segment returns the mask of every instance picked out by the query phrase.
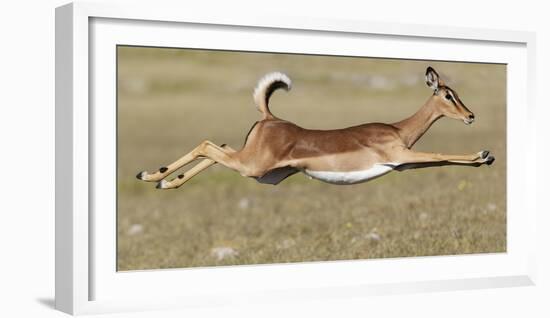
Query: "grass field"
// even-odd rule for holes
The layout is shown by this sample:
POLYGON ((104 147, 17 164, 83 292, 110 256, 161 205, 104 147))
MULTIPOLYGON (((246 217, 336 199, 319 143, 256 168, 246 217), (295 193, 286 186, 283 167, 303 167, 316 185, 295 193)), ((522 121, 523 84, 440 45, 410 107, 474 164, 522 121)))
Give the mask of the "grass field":
POLYGON ((118 270, 129 270, 221 265, 271 263, 502 252, 506 249, 506 68, 501 65, 272 54, 243 53, 147 48, 118 47, 118 270), (427 100, 431 93, 424 83, 424 71, 428 65, 434 67, 460 95, 462 100, 476 115, 476 123, 470 126, 451 119, 440 119, 415 146, 417 150, 446 153, 469 153, 490 149, 497 161, 490 167, 444 167, 395 172, 367 183, 348 186, 329 185, 297 174, 276 186, 260 184, 218 165, 205 171, 177 190, 157 190, 154 183, 146 183, 135 179, 136 173, 143 170, 152 171, 175 160, 206 139, 240 149, 250 126, 261 117, 254 107, 251 94, 257 80, 265 73, 276 70, 285 71, 294 82, 291 93, 276 92, 270 102, 273 113, 303 127, 324 129, 339 128, 367 122, 395 122, 413 113, 427 100))

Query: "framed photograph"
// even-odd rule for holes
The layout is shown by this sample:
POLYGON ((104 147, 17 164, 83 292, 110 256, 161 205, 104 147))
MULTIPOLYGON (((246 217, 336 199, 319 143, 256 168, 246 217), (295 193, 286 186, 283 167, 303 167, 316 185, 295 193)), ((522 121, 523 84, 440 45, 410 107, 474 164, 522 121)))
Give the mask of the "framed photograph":
POLYGON ((56 309, 75 314, 256 302, 269 302, 434 291, 534 285, 535 243, 535 165, 525 165, 525 159, 535 155, 534 135, 536 114, 533 102, 534 38, 533 33, 330 20, 300 19, 277 16, 220 16, 175 8, 119 7, 100 4, 70 4, 56 9, 56 309))

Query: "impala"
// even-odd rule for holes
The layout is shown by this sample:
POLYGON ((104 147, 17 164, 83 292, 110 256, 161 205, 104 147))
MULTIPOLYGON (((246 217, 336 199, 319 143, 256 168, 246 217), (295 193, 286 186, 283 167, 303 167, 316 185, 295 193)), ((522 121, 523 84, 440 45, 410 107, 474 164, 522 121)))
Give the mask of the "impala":
POLYGON ((291 122, 275 117, 268 107, 270 97, 276 89, 290 90, 291 82, 287 75, 277 72, 268 74, 259 81, 253 95, 255 104, 264 117, 253 125, 245 139, 244 146, 238 151, 226 145, 217 145, 209 141, 204 141, 193 150, 169 165, 162 167, 154 173, 140 172, 136 177, 141 180, 159 182, 156 188, 163 189, 178 188, 197 174, 216 163, 221 164, 261 183, 276 184, 297 172, 301 172, 315 179, 334 184, 354 184, 368 181, 394 170, 402 171, 408 169, 450 165, 479 166, 484 164, 491 165, 495 159, 486 151, 463 155, 453 155, 412 151, 412 147, 437 120, 444 116, 463 121, 466 125, 474 122, 474 115, 462 102, 456 92, 445 84, 433 68, 428 67, 425 74, 428 87, 432 89, 433 93, 422 107, 412 116, 393 124, 369 123, 347 128, 331 130, 314 130, 302 128, 291 122), (186 172, 169 181, 163 180, 169 175, 197 159, 204 159, 186 172))

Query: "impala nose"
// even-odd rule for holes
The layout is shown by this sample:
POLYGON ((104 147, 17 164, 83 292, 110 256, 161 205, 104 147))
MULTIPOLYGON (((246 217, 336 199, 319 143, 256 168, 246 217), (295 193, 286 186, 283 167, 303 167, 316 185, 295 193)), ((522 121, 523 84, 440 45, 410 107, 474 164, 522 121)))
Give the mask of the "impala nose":
POLYGON ((475 117, 473 113, 470 113, 467 118, 468 119, 464 119, 464 123, 470 125, 468 124, 472 124, 474 121, 475 117))

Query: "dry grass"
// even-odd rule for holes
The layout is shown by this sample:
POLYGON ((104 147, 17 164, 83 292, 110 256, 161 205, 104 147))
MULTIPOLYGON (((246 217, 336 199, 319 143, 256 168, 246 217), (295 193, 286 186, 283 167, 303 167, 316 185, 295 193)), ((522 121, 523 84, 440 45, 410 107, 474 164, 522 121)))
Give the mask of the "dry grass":
POLYGON ((505 66, 494 65, 272 54, 260 54, 121 47, 119 51, 118 88, 118 270, 126 270, 238 264, 270 263, 472 253, 503 252, 506 248, 506 205, 505 66), (368 183, 350 186, 334 186, 296 175, 276 186, 264 185, 219 166, 211 167, 178 190, 165 191, 155 190, 154 184, 137 181, 134 174, 144 169, 153 170, 176 159, 205 139, 239 148, 249 128, 260 117, 253 105, 251 93, 258 78, 269 71, 282 70, 294 80, 293 90, 289 94, 275 93, 271 102, 273 113, 307 128, 338 128, 371 121, 392 122, 412 114, 431 94, 424 84, 423 73, 427 65, 431 65, 449 78, 448 82, 476 115, 477 122, 471 127, 446 118, 439 121, 415 147, 420 150, 453 153, 469 153, 485 149, 490 149, 497 159, 491 167, 443 167, 392 173, 368 183))

